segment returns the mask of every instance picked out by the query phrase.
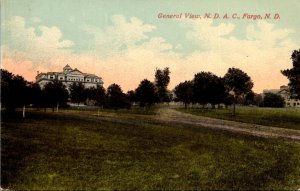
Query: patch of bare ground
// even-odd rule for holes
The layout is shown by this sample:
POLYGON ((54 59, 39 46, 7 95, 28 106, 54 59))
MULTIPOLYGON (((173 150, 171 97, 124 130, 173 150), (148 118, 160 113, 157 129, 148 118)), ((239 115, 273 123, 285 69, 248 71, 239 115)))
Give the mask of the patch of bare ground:
POLYGON ((87 119, 91 117, 93 121, 95 118, 106 121, 122 122, 127 121, 127 122, 150 123, 157 123, 180 124, 192 126, 192 127, 207 128, 218 130, 223 130, 235 133, 240 133, 259 137, 270 138, 281 138, 291 140, 300 141, 300 131, 298 130, 267 126, 226 120, 212 118, 189 114, 174 110, 174 109, 166 107, 162 107, 157 110, 157 115, 148 115, 128 114, 124 113, 120 114, 115 113, 101 112, 96 114, 91 112, 91 113, 84 112, 85 114, 79 111, 68 112, 68 115, 72 114, 87 119))
POLYGON ((178 123, 185 124, 207 128, 224 130, 234 132, 246 134, 260 137, 273 138, 281 138, 295 140, 300 141, 300 131, 298 130, 289 129, 281 128, 277 127, 265 126, 254 124, 244 123, 232 121, 217 119, 189 114, 177 111, 173 109, 167 108, 160 108, 156 116, 158 120, 170 123, 178 123))

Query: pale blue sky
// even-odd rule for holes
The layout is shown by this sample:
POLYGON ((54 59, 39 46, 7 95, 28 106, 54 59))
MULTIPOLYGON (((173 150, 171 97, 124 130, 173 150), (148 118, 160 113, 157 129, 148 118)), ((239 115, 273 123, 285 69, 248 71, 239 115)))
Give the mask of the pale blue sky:
MULTIPOLYGON (((2 14, 2 22, 13 16, 20 16, 25 18, 28 26, 34 26, 41 24, 48 26, 57 26, 62 32, 63 38, 71 40, 75 43, 74 50, 83 50, 88 49, 85 42, 89 36, 81 30, 86 25, 92 25, 104 28, 111 24, 110 18, 114 15, 124 15, 127 19, 131 17, 136 17, 149 24, 155 25, 157 28, 148 34, 150 36, 160 36, 164 38, 173 45, 180 44, 184 47, 181 51, 186 52, 193 51, 194 46, 184 38, 182 38, 185 29, 178 26, 178 22, 171 20, 163 20, 157 19, 157 14, 161 12, 164 13, 188 13, 203 14, 207 12, 214 13, 246 13, 260 14, 271 13, 280 13, 281 19, 280 21, 271 20, 267 22, 275 22, 277 27, 291 28, 298 32, 291 35, 295 41, 300 42, 299 34, 300 28, 300 5, 299 0, 289 0, 285 1, 279 0, 266 1, 258 0, 225 0, 227 1, 219 0, 186 0, 182 1, 174 0, 155 0, 151 1, 131 0, 6 0, 2 1, 2 12, 4 8, 4 14, 2 14), (32 18, 40 18, 40 23, 34 23, 32 18)), ((234 20, 227 21, 221 20, 215 22, 230 22, 235 23, 239 26, 231 33, 238 38, 243 38, 244 33, 242 29, 249 24, 249 21, 242 20, 238 21, 234 20)))

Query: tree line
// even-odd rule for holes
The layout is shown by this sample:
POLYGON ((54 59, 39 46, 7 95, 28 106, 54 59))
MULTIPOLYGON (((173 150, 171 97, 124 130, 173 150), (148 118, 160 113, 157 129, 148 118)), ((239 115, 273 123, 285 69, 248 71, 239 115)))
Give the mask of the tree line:
MULTIPOLYGON (((101 86, 86 88, 81 82, 74 82, 67 88, 61 81, 55 80, 46 84, 43 89, 36 83, 26 81, 22 76, 13 74, 5 70, 1 69, 1 106, 8 111, 13 111, 17 108, 23 107, 23 117, 25 114, 25 108, 29 105, 39 108, 52 108, 54 110, 67 105, 69 101, 79 104, 84 102, 88 102, 100 107, 117 109, 120 108, 130 108, 135 103, 141 107, 150 108, 153 104, 174 101, 183 102, 186 108, 191 104, 210 105, 214 108, 218 105, 223 104, 226 106, 233 105, 233 114, 235 114, 235 106, 237 103, 245 105, 250 104, 274 107, 282 107, 285 101, 279 95, 271 94, 266 94, 263 99, 261 95, 252 92, 253 82, 248 74, 237 68, 229 68, 226 74, 222 78, 210 72, 202 72, 195 74, 192 80, 179 83, 173 91, 168 90, 168 85, 170 81, 170 68, 156 69, 154 79, 154 83, 147 79, 142 80, 136 89, 124 93, 120 85, 113 83, 106 90, 101 86)), ((289 86, 292 98, 300 98, 300 50, 295 50, 292 54, 291 58, 293 62, 293 68, 280 71, 290 80, 289 86)))
POLYGON ((100 107, 117 109, 120 108, 130 108, 133 103, 137 103, 140 107, 148 108, 157 103, 176 101, 183 102, 186 106, 191 103, 197 103, 203 105, 210 103, 214 107, 218 104, 224 103, 225 105, 234 104, 234 107, 240 97, 249 98, 254 94, 252 91, 253 83, 251 79, 246 73, 239 69, 235 68, 230 68, 223 78, 217 76, 210 72, 201 72, 195 75, 193 81, 186 81, 177 85, 174 90, 175 97, 173 99, 173 93, 167 89, 170 79, 170 68, 156 69, 153 83, 147 79, 142 80, 136 89, 124 93, 120 85, 113 83, 106 90, 101 86, 86 88, 82 82, 73 82, 69 87, 69 92, 66 86, 62 82, 57 80, 51 81, 45 85, 43 89, 36 83, 28 82, 21 76, 13 74, 5 70, 1 70, 1 84, 2 90, 1 103, 8 111, 12 111, 19 107, 25 108, 28 104, 38 108, 52 108, 54 110, 67 105, 68 101, 79 104, 84 102, 88 102, 100 107))
MULTIPOLYGON (((195 74, 193 80, 183 82, 177 85, 174 90, 176 97, 175 99, 184 103, 186 109, 189 104, 193 104, 197 103, 203 105, 210 104, 214 108, 216 104, 233 105, 233 114, 235 114, 235 107, 236 103, 244 105, 254 105, 266 107, 284 107, 286 101, 279 94, 267 93, 263 96, 252 91, 253 83, 248 74, 237 68, 229 68, 227 72, 223 77, 219 77, 210 72, 202 72, 195 74)), ((291 56, 292 62, 292 68, 283 70, 280 72, 289 79, 289 84, 290 97, 296 99, 300 99, 300 49, 298 50, 294 50, 291 56)))
POLYGON ((243 99, 245 102, 253 100, 254 96, 254 92, 252 91, 253 83, 251 79, 248 74, 237 68, 229 68, 227 72, 223 77, 219 77, 214 74, 210 72, 202 72, 195 74, 193 80, 183 82, 179 84, 175 87, 174 92, 176 96, 177 101, 182 101, 185 105, 185 109, 190 103, 194 104, 196 103, 204 106, 205 105, 210 104, 214 109, 216 105, 224 104, 225 106, 233 104, 234 108, 234 115, 235 113, 235 106, 238 100, 243 99))
POLYGON ((146 79, 142 80, 137 88, 126 93, 123 92, 120 85, 113 83, 105 91, 105 88, 101 86, 86 88, 82 82, 74 82, 67 88, 65 84, 61 81, 57 80, 50 81, 41 89, 38 83, 30 82, 26 81, 22 76, 13 74, 6 70, 1 69, 1 106, 5 108, 6 110, 11 112, 18 108, 23 107, 23 117, 25 117, 25 108, 29 105, 38 108, 50 108, 54 111, 61 107, 67 106, 67 102, 71 102, 79 104, 84 102, 104 108, 110 108, 114 109, 125 108, 130 108, 133 103, 139 103, 139 107, 149 107, 155 103, 171 101, 171 93, 167 89, 170 80, 169 76, 170 72, 168 67, 163 69, 156 69, 155 78, 154 83, 146 79))

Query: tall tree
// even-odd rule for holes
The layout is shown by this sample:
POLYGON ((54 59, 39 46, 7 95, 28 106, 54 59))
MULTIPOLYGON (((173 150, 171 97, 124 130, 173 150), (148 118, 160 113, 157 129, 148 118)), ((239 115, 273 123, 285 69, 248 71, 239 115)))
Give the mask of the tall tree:
POLYGON ((73 82, 70 86, 70 93, 71 101, 78 104, 79 107, 80 102, 84 102, 87 98, 86 94, 85 87, 81 82, 73 82))
POLYGON ((193 82, 191 81, 186 81, 179 84, 175 87, 174 92, 176 96, 176 100, 179 101, 183 102, 185 106, 186 109, 187 107, 187 105, 191 103, 193 98, 193 82))
POLYGON ((18 107, 22 107, 23 109, 23 118, 25 118, 26 106, 32 104, 35 106, 41 105, 42 97, 42 92, 39 85, 36 83, 31 82, 27 82, 22 76, 16 75, 13 74, 5 70, 1 70, 1 104, 9 111, 13 111, 18 107))
POLYGON ((146 79, 142 80, 144 81, 141 81, 137 89, 136 90, 136 97, 140 104, 140 107, 144 107, 147 106, 149 107, 156 102, 157 102, 157 96, 155 88, 155 86, 153 83, 146 79))
POLYGON ((261 106, 263 102, 263 98, 262 94, 258 94, 254 93, 253 101, 253 105, 260 106, 261 106))
POLYGON ((193 81, 194 86, 193 91, 194 89, 194 99, 197 103, 204 104, 210 103, 214 109, 215 105, 216 104, 221 103, 223 100, 225 96, 225 88, 223 82, 221 78, 215 75, 210 72, 201 72, 197 74, 196 74, 193 81))
POLYGON ((13 91, 11 88, 12 88, 13 79, 14 75, 6 70, 1 69, 1 104, 6 110, 10 111, 14 111, 17 106, 15 106, 15 103, 13 99, 14 92, 13 91))
POLYGON ((103 107, 106 103, 106 94, 105 90, 103 86, 97 85, 97 88, 93 87, 86 89, 86 95, 89 100, 94 100, 96 105, 99 106, 103 107))
POLYGON ((229 68, 227 72, 224 77, 224 82, 225 86, 230 94, 232 94, 234 99, 233 101, 234 107, 233 111, 233 115, 235 115, 235 107, 237 99, 239 96, 243 96, 246 95, 252 91, 253 83, 251 79, 248 75, 248 74, 239 69, 235 68, 229 68))
POLYGON ((217 76, 213 74, 211 78, 210 86, 209 91, 209 95, 210 95, 208 99, 209 103, 211 103, 213 108, 214 108, 216 104, 224 103, 224 100, 227 96, 228 95, 224 84, 224 80, 222 78, 218 77, 217 76))
POLYGON ((254 103, 254 101, 255 93, 252 91, 250 92, 249 93, 245 95, 243 104, 245 105, 249 105, 254 103))
POLYGON ((169 99, 168 92, 167 88, 170 81, 170 71, 168 67, 167 67, 162 70, 161 69, 157 69, 155 75, 155 85, 157 89, 157 92, 159 99, 160 102, 166 102, 170 101, 169 99))
POLYGON ((33 106, 39 109, 42 105, 43 101, 43 95, 42 90, 39 85, 38 83, 34 83, 32 82, 28 84, 28 95, 29 101, 27 101, 31 104, 33 104, 33 106))
POLYGON ((45 95, 45 98, 47 102, 47 106, 48 105, 53 108, 53 112, 54 110, 55 106, 56 108, 57 113, 58 111, 59 105, 61 105, 65 104, 68 100, 69 95, 65 85, 60 81, 56 80, 55 80, 46 84, 43 90, 45 95))
POLYGON ((120 85, 114 83, 108 87, 107 92, 108 102, 110 107, 115 109, 128 107, 129 105, 129 101, 127 99, 126 94, 124 94, 120 86, 120 85))
POLYGON ((298 50, 294 50, 291 56, 293 67, 290 69, 283 70, 281 71, 283 75, 287 77, 289 80, 289 84, 291 95, 292 98, 296 98, 300 99, 300 49, 298 50))
POLYGON ((23 107, 23 111, 25 106, 27 102, 28 96, 26 96, 27 92, 27 86, 28 82, 21 76, 12 74, 6 70, 1 70, 1 103, 5 108, 8 111, 13 111, 18 107, 24 106, 23 107))
POLYGON ((135 91, 131 90, 129 91, 128 91, 126 95, 131 105, 132 104, 135 102, 137 102, 137 99, 135 91))

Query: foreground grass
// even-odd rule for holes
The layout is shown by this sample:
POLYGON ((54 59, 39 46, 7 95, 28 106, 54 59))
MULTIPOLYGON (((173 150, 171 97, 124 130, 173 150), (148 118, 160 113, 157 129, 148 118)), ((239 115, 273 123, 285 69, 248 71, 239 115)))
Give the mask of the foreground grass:
POLYGON ((63 113, 58 114, 48 113, 34 113, 28 113, 25 120, 3 114, 2 118, 1 153, 2 157, 1 166, 1 186, 18 190, 123 190, 162 190, 229 189, 274 189, 278 190, 289 189, 298 189, 300 184, 300 143, 274 139, 266 139, 228 133, 221 131, 217 132, 186 126, 176 126, 168 124, 132 122, 127 121, 119 122, 113 122, 100 120, 95 117, 85 116, 81 117, 63 113))
POLYGON ((176 109, 179 111, 196 115, 215 118, 241 122, 255 124, 270 126, 285 128, 300 130, 300 109, 293 109, 287 108, 283 109, 270 108, 244 107, 240 107, 236 109, 236 116, 232 116, 232 109, 204 109, 200 108, 182 109, 176 109))

